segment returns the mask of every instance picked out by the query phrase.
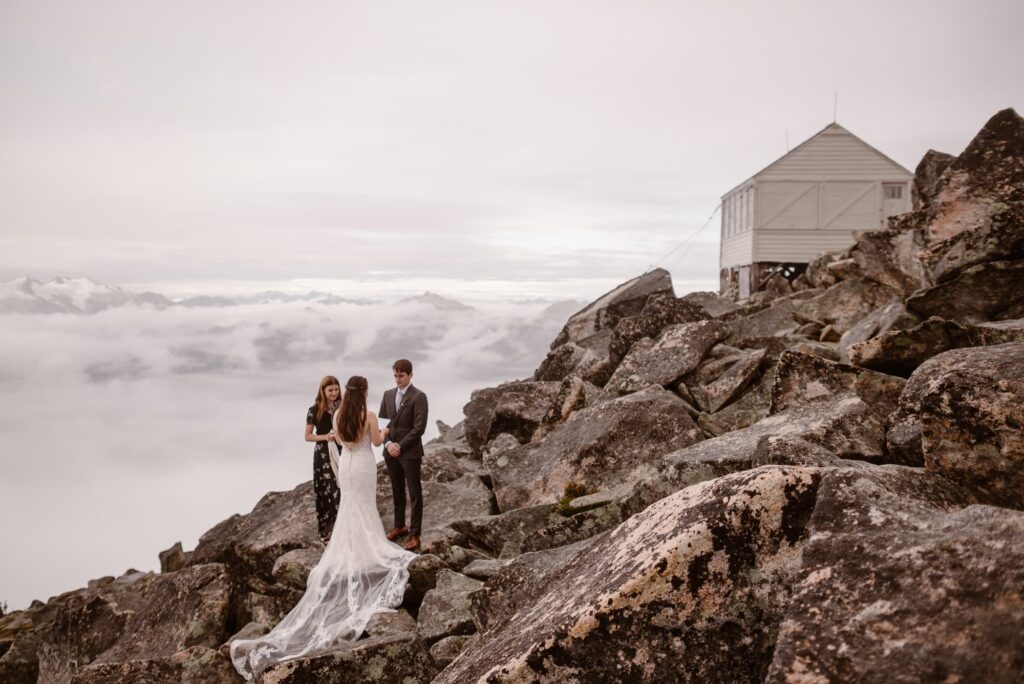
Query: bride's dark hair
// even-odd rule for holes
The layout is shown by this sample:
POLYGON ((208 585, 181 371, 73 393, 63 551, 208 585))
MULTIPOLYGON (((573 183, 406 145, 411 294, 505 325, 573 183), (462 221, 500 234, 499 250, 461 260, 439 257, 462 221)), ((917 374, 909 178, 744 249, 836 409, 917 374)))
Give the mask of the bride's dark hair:
POLYGON ((367 380, 360 376, 353 376, 346 382, 344 395, 338 415, 336 428, 336 433, 342 442, 357 442, 362 435, 365 427, 367 405, 366 400, 368 385, 367 380))

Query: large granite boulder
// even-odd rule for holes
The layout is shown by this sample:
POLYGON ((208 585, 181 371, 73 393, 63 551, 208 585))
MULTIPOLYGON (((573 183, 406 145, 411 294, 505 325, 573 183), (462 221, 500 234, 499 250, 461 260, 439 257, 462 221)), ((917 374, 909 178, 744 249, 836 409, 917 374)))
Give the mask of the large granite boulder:
POLYGON ((933 355, 946 351, 956 346, 950 338, 950 330, 961 329, 959 325, 937 317, 933 317, 910 329, 892 331, 852 345, 849 351, 850 361, 858 366, 896 375, 907 377, 922 363, 933 355))
POLYGON ((501 569, 513 561, 513 559, 504 559, 506 560, 487 558, 483 558, 475 560, 467 565, 460 571, 465 575, 485 582, 502 570, 501 569))
POLYGON ((427 593, 419 610, 417 628, 421 638, 429 645, 445 637, 471 634, 476 631, 469 595, 484 584, 480 581, 446 569, 438 575, 436 586, 427 593))
POLYGON ((544 360, 534 373, 532 379, 536 381, 561 381, 566 378, 574 375, 590 379, 607 372, 607 359, 591 350, 570 341, 550 351, 544 360))
POLYGON ((767 671, 790 585, 795 581, 820 473, 817 469, 771 467, 733 475, 689 488, 660 501, 610 531, 570 548, 574 553, 539 578, 526 571, 518 584, 500 575, 492 580, 499 596, 473 604, 494 609, 484 619, 486 631, 435 679, 438 684, 472 681, 666 681, 760 681, 767 671))
POLYGON ((218 564, 208 564, 201 566, 192 566, 175 573, 158 575, 119 600, 119 607, 132 613, 121 640, 97 658, 96 662, 121 662, 141 657, 168 656, 192 646, 205 646, 215 649, 225 640, 232 595, 232 583, 228 568, 218 564))
POLYGON ((1024 508, 1024 341, 1001 345, 960 349, 941 354, 924 363, 913 375, 906 389, 919 409, 923 455, 926 468, 981 494, 984 500, 1004 506, 1024 508))
POLYGON ((563 329, 552 343, 551 348, 555 349, 565 343, 571 341, 588 348, 594 348, 606 357, 609 335, 602 336, 601 332, 610 332, 622 318, 638 314, 642 311, 650 295, 659 293, 673 295, 673 289, 670 275, 666 270, 658 268, 622 284, 602 296, 569 318, 563 329), (599 337, 601 341, 595 344, 594 339, 599 337))
POLYGON ((490 555, 505 558, 513 557, 524 552, 536 551, 573 543, 593 536, 620 523, 625 516, 617 503, 619 496, 630 490, 629 484, 569 500, 566 496, 556 504, 543 504, 513 509, 501 514, 453 522, 452 527, 466 538, 473 548, 483 549, 490 555))
POLYGON ((880 468, 826 471, 819 486, 817 503, 810 524, 812 533, 802 552, 802 577, 786 610, 766 681, 771 683, 880 681, 891 682, 1019 682, 1024 676, 1024 641, 1024 513, 982 506, 968 506, 973 499, 952 483, 917 469, 888 466, 880 468))
MULTIPOLYGON (((627 489, 631 489, 632 485, 627 483, 619 487, 594 493, 569 502, 567 506, 568 512, 534 534, 524 539, 519 548, 515 552, 533 552, 571 544, 587 539, 618 525, 628 516, 619 500, 627 489), (580 503, 587 500, 601 502, 591 507, 580 503)), ((508 552, 510 547, 506 546, 504 551, 508 552)))
POLYGON ((863 277, 890 288, 902 298, 930 283, 929 275, 920 260, 919 254, 925 244, 924 232, 908 224, 906 219, 896 218, 890 220, 891 228, 886 230, 866 232, 859 236, 851 253, 858 265, 863 277))
POLYGON ((888 332, 909 329, 922 322, 919 316, 908 311, 901 301, 895 301, 877 309, 861 319, 842 335, 837 346, 838 360, 844 363, 850 363, 849 350, 852 346, 888 332))
POLYGON ((579 553, 590 542, 580 542, 575 544, 535 552, 525 553, 509 560, 501 561, 501 566, 495 569, 480 589, 470 594, 474 621, 478 631, 483 632, 493 625, 510 620, 524 606, 529 604, 541 594, 546 577, 567 563, 579 553))
POLYGON ((748 427, 732 431, 678 450, 664 456, 663 465, 657 476, 647 478, 636 485, 624 503, 626 515, 639 511, 661 498, 693 484, 771 463, 823 465, 842 459, 880 463, 886 459, 884 443, 887 428, 885 418, 861 398, 851 393, 812 405, 799 405, 767 417, 748 427))
POLYGON ((702 408, 714 414, 740 396, 748 386, 759 374, 767 354, 765 348, 755 350, 744 350, 719 360, 726 366, 724 371, 716 375, 713 380, 701 386, 691 388, 691 392, 702 408))
POLYGON ((430 655, 439 668, 445 667, 458 657, 465 648, 475 639, 475 635, 454 635, 442 639, 435 643, 430 649, 430 655))
POLYGON ((851 394, 861 399, 875 411, 884 415, 895 409, 905 385, 905 381, 897 377, 823 359, 816 356, 786 350, 781 356, 775 370, 775 382, 772 388, 771 411, 774 414, 796 406, 818 404, 824 401, 832 401, 851 394))
POLYGON ((700 364, 690 373, 682 381, 689 386, 698 386, 710 384, 735 363, 743 357, 746 351, 720 342, 708 350, 700 364))
POLYGON ((906 300, 906 308, 925 317, 936 316, 960 322, 979 323, 1002 318, 1000 314, 1024 302, 1024 258, 1013 261, 998 261, 986 262, 969 267, 954 277, 927 289, 918 292, 906 300))
POLYGON ((615 397, 602 389, 576 376, 570 376, 563 380, 542 422, 542 426, 534 436, 535 441, 540 438, 565 421, 575 412, 583 408, 595 406, 600 403, 611 400, 615 397))
POLYGON ((38 636, 28 631, 12 639, 4 641, 3 653, 0 657, 0 681, 12 684, 36 684, 38 677, 38 658, 36 651, 38 636))
POLYGON ((363 637, 386 637, 398 635, 414 635, 417 629, 416 619, 404 608, 391 611, 383 611, 372 615, 365 628, 363 637))
POLYGON ((766 350, 769 354, 767 363, 762 362, 764 367, 760 372, 760 379, 754 379, 739 398, 731 402, 714 414, 715 420, 730 430, 735 430, 747 427, 766 417, 769 413, 771 394, 771 388, 774 383, 775 371, 774 363, 770 356, 770 350, 766 350))
POLYGON ((443 444, 459 444, 465 441, 465 425, 463 420, 451 426, 438 419, 435 423, 438 429, 439 435, 429 443, 437 442, 443 444))
POLYGON ((922 467, 924 462, 921 441, 920 423, 916 411, 912 409, 901 405, 886 423, 885 447, 886 459, 889 463, 909 466, 922 467))
POLYGON ((395 634, 390 636, 373 637, 343 645, 326 653, 288 660, 277 664, 262 672, 259 681, 263 684, 348 684, 352 682, 362 682, 366 684, 392 684, 398 682, 430 682, 438 670, 425 645, 415 634, 395 634))
POLYGON ((684 402, 671 392, 655 386, 642 391, 575 412, 570 418, 540 441, 486 457, 484 463, 491 473, 495 495, 501 512, 532 505, 555 503, 562 496, 566 486, 572 483, 593 492, 652 475, 661 455, 697 441, 703 436, 687 411, 684 402))
POLYGON ((1012 321, 977 325, 963 324, 932 317, 912 328, 891 331, 851 346, 849 352, 851 362, 858 366, 900 376, 907 377, 926 360, 945 351, 958 348, 999 344, 1015 341, 1024 341, 1024 321, 1012 321))
MULTIPOLYGON (((108 664, 165 658, 196 645, 215 650, 226 639, 232 599, 232 583, 226 566, 219 564, 205 564, 163 574, 135 573, 97 583, 93 589, 76 596, 61 606, 38 642, 38 681, 44 684, 70 681, 78 668, 93 663, 108 664)), ((215 670, 220 666, 215 662, 210 666, 215 670)))
POLYGON ((149 657, 118 663, 97 663, 79 668, 69 680, 61 680, 72 684, 236 684, 240 678, 228 658, 215 650, 201 646, 195 646, 175 653, 169 656, 149 657))
POLYGON ((650 295, 644 308, 639 314, 621 319, 613 330, 609 345, 609 359, 613 367, 617 366, 626 356, 634 343, 644 338, 656 338, 667 326, 710 319, 711 317, 700 305, 685 299, 677 299, 667 292, 650 295))
POLYGON ((925 210, 930 208, 938 192, 938 184, 941 177, 955 157, 949 154, 929 149, 922 158, 915 169, 915 174, 912 189, 912 206, 914 211, 925 210))
POLYGON ((441 558, 433 554, 423 553, 412 560, 408 567, 409 575, 409 582, 403 598, 403 606, 413 609, 418 608, 426 594, 436 586, 437 576, 447 566, 441 558))
POLYGON ((123 634, 129 615, 126 611, 118 609, 114 601, 106 597, 94 594, 87 594, 72 601, 58 613, 37 648, 36 655, 39 660, 38 681, 55 683, 68 681, 78 667, 89 664, 99 655, 116 644, 123 634))
MULTIPOLYGON (((1021 222, 1024 211, 1024 120, 1011 109, 995 114, 957 159, 931 152, 920 163, 914 186, 917 196, 915 211, 890 219, 891 230, 869 232, 860 236, 852 252, 865 276, 899 291, 904 297, 917 290, 950 280, 967 268, 991 261, 1009 261, 1020 258, 1024 247, 1024 226, 1021 222)), ((938 311, 927 311, 925 315, 936 314, 951 317, 938 311)))
POLYGON ((701 306, 711 317, 716 318, 731 312, 739 308, 739 305, 731 299, 718 293, 706 291, 690 292, 679 299, 701 306))
POLYGON ((302 548, 323 548, 316 527, 315 505, 312 482, 306 482, 287 492, 272 492, 265 495, 248 515, 234 515, 210 529, 203 535, 188 561, 190 566, 212 563, 227 564, 235 581, 255 590, 262 590, 262 581, 273 582, 273 568, 277 559, 289 551, 302 548))
POLYGON ((987 207, 986 212, 976 217, 976 222, 965 226, 953 236, 929 246, 921 252, 921 259, 935 282, 944 282, 965 269, 989 261, 1012 260, 1024 256, 1024 202, 1003 203, 998 202, 987 207))
POLYGON ((181 541, 175 543, 172 547, 163 551, 158 554, 160 564, 161 572, 173 572, 181 569, 185 567, 191 554, 184 552, 181 541))
POLYGON ((850 329, 860 320, 876 309, 897 299, 899 294, 892 288, 861 276, 843 280, 812 298, 802 302, 795 310, 799 315, 831 326, 840 334, 850 329))
POLYGON ((324 551, 319 548, 299 548, 285 553, 276 560, 272 569, 272 575, 275 583, 303 591, 305 590, 308 577, 311 571, 319 562, 324 551))
POLYGON ((1024 202, 1024 120, 1012 109, 1006 109, 994 114, 959 156, 948 165, 937 184, 937 191, 927 213, 928 242, 933 243, 947 239, 977 224, 990 210, 995 203, 1024 202))
MULTIPOLYGON (((96 597, 101 589, 112 585, 121 586, 126 583, 133 584, 136 578, 136 572, 121 578, 107 577, 90 581, 88 587, 65 592, 49 599, 46 603, 37 600, 24 610, 11 611, 0 616, 0 682, 16 684, 36 684, 39 672, 38 654, 42 640, 47 637, 49 629, 61 614, 74 610, 96 597)), ((103 637, 97 634, 97 641, 101 641, 103 637)))
POLYGON ((505 383, 495 388, 489 388, 473 391, 470 400, 464 407, 466 438, 475 455, 479 455, 485 445, 501 433, 513 435, 520 443, 529 442, 547 414, 560 386, 559 382, 516 381, 505 383))
POLYGON ((550 525, 557 523, 562 516, 555 502, 511 509, 501 514, 477 517, 453 522, 450 526, 466 538, 473 548, 481 549, 492 556, 511 555, 502 553, 505 546, 511 546, 510 551, 520 549, 524 541, 550 525))
POLYGON ((623 394, 636 391, 654 384, 665 386, 673 384, 697 367, 706 352, 730 334, 730 326, 713 320, 673 325, 667 328, 655 339, 645 338, 633 344, 628 354, 615 371, 605 388, 609 392, 623 394))
POLYGON ((795 332, 800 324, 794 319, 794 315, 800 308, 804 302, 821 294, 822 290, 805 290, 774 300, 770 306, 757 306, 739 309, 722 316, 719 320, 727 322, 731 330, 731 338, 733 344, 748 338, 781 337, 795 332))
POLYGON ((680 449, 664 456, 658 475, 638 482, 629 493, 621 498, 625 516, 637 512, 664 496, 695 483, 766 464, 827 465, 841 460, 881 463, 887 460, 885 445, 888 417, 898 404, 905 383, 902 379, 794 352, 784 352, 776 369, 772 393, 772 414, 750 425, 680 449))

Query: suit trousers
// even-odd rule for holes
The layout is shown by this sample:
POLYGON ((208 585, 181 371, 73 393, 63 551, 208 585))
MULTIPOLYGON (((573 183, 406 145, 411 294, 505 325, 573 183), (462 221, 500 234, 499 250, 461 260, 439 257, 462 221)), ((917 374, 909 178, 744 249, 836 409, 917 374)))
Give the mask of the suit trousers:
POLYGON ((405 526, 406 508, 406 490, 407 488, 411 507, 410 535, 421 535, 423 507, 420 473, 421 469, 421 459, 407 459, 400 457, 393 457, 385 453, 385 461, 392 487, 394 506, 394 527, 400 528, 405 526))

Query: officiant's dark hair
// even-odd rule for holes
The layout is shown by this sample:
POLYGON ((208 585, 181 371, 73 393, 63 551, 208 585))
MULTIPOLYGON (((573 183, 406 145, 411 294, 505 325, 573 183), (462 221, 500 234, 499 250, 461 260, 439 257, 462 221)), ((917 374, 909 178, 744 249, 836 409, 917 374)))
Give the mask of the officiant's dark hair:
POLYGON ((361 376, 353 376, 346 382, 344 395, 337 419, 336 434, 340 437, 341 441, 350 443, 358 441, 364 431, 366 420, 366 401, 368 385, 367 380, 361 376))
POLYGON ((395 361, 393 365, 393 370, 399 372, 409 374, 413 373, 413 366, 410 360, 404 359, 400 359, 395 361))

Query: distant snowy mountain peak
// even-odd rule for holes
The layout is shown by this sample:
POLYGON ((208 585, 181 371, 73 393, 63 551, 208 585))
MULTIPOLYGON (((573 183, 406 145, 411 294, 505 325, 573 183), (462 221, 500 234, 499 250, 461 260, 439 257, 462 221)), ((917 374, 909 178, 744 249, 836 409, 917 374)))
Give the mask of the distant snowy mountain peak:
MULTIPOLYGON (((172 299, 155 292, 139 292, 99 282, 87 277, 72 277, 61 275, 45 282, 23 275, 0 283, 0 314, 93 314, 118 307, 131 306, 159 309, 173 308, 190 309, 238 307, 249 306, 282 306, 323 307, 343 305, 354 306, 386 305, 395 300, 382 298, 348 297, 340 293, 317 290, 301 291, 262 290, 252 293, 212 294, 202 292, 172 299)), ((421 294, 398 299, 397 304, 432 308, 438 311, 457 312, 475 312, 475 307, 431 291, 426 291, 421 294)), ((579 307, 578 303, 572 302, 567 305, 574 311, 579 307)), ((550 307, 566 306, 557 302, 550 307)))
POLYGON ((405 298, 400 300, 398 304, 413 303, 426 304, 442 310, 456 311, 459 310, 465 311, 474 310, 474 308, 461 302, 428 291, 420 295, 405 298))
POLYGON ((162 308, 172 304, 167 298, 155 293, 135 293, 116 286, 103 284, 88 278, 75 278, 60 276, 46 282, 40 282, 28 276, 22 276, 0 284, 0 313, 60 313, 91 314, 107 309, 131 304, 152 306, 162 308))

